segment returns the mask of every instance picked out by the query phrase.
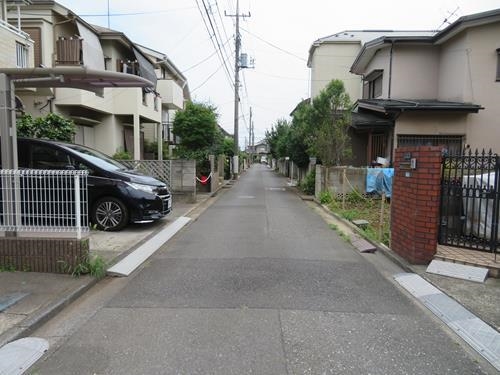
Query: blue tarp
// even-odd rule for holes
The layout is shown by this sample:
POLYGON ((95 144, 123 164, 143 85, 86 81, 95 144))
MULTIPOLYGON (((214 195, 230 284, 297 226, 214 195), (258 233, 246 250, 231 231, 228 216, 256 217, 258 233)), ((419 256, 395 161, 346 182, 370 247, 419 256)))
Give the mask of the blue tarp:
POLYGON ((394 173, 394 168, 367 168, 366 187, 366 192, 369 193, 376 192, 381 195, 385 193, 386 197, 390 198, 392 194, 392 184, 394 173))

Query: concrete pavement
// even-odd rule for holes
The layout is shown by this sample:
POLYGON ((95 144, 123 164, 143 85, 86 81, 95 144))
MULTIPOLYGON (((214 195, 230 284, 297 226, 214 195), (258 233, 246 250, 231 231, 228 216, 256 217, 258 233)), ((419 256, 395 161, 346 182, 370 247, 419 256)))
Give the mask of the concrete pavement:
MULTIPOLYGON (((64 275, 12 272, 0 272, 0 297, 17 293, 26 294, 23 298, 0 314, 0 347, 10 341, 27 335, 95 284, 95 280, 89 277, 82 277, 77 279, 64 275)), ((398 263, 409 270, 420 274, 446 293, 461 303, 471 311, 498 330, 500 326, 500 313, 498 308, 500 301, 500 280, 490 279, 484 284, 480 284, 434 275, 425 275, 425 267, 413 267, 407 264, 402 259, 397 259, 398 263)), ((147 237, 167 226, 178 217, 187 215, 201 205, 207 204, 209 196, 199 196, 197 202, 193 203, 177 202, 173 214, 166 219, 152 225, 140 226, 133 226, 122 232, 116 234, 101 232, 91 233, 91 250, 99 254, 109 261, 119 259, 143 242, 147 237)), ((235 278, 247 269, 247 265, 242 262, 240 273, 233 274, 235 278)), ((273 317, 255 316, 254 319, 271 319, 273 317)), ((333 330, 338 322, 330 321, 334 325, 329 325, 333 330)), ((276 249, 276 259, 282 249, 276 249)), ((294 264, 290 264, 288 268, 293 271, 294 264)), ((303 298, 305 304, 308 297, 304 294, 303 298)), ((276 275, 273 277, 286 277, 286 275, 276 275)), ((323 301, 328 308, 328 301, 323 301)), ((290 321, 296 316, 289 316, 290 321)), ((239 294, 235 294, 233 298, 237 298, 239 294)), ((241 200, 247 196, 240 196, 241 200)), ((334 273, 328 277, 335 277, 334 273)), ((312 252, 311 259, 315 258, 312 252)))
MULTIPOLYGON (((28 272, 6 272, 0 272, 0 348, 9 342, 28 335, 34 330, 52 317, 98 282, 97 280, 89 276, 83 276, 76 278, 68 275, 28 272)), ((181 196, 175 199, 173 211, 166 217, 154 223, 128 226, 125 230, 118 232, 91 231, 89 235, 91 255, 99 255, 109 264, 113 264, 135 249, 150 237, 166 228, 179 217, 193 214, 195 210, 202 208, 211 198, 211 194, 198 194, 195 203, 181 196)))

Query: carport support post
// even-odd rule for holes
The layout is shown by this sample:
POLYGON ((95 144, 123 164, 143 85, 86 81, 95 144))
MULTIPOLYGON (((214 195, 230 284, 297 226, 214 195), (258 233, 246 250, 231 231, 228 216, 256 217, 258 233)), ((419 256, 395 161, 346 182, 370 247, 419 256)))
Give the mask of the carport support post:
POLYGON ((134 114, 133 117, 133 138, 134 150, 134 154, 133 156, 134 160, 141 160, 140 139, 141 139, 140 134, 140 118, 138 114, 134 114))
MULTIPOLYGON (((14 86, 12 81, 8 75, 4 73, 0 73, 0 128, 2 169, 18 169, 17 150, 17 142, 15 114, 15 101, 14 86)), ((15 214, 15 207, 14 202, 18 202, 18 199, 14 199, 13 195, 19 198, 19 191, 18 176, 14 177, 15 182, 14 189, 9 189, 3 188, 3 206, 4 224, 17 222, 18 218, 15 214)), ((6 237, 16 237, 16 231, 8 231, 4 233, 6 237)), ((7 182, 12 183, 9 179, 5 178, 4 184, 7 182)))
POLYGON ((0 126, 2 169, 17 169, 17 141, 15 115, 15 104, 14 85, 10 78, 5 73, 0 73, 0 126))

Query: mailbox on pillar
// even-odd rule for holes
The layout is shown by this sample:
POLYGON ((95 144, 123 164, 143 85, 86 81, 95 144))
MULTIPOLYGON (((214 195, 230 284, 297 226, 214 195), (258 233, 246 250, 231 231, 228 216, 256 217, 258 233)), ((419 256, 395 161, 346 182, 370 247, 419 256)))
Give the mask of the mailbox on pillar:
POLYGON ((417 160, 416 158, 412 158, 412 154, 409 152, 405 153, 404 152, 403 161, 399 163, 401 164, 399 166, 401 170, 415 170, 417 166, 417 160))

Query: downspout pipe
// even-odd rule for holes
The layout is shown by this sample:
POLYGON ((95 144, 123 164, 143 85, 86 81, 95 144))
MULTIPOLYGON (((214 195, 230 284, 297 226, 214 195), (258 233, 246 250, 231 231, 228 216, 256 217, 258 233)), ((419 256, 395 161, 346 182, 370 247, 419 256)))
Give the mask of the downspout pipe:
POLYGON ((394 41, 391 41, 390 55, 389 66, 389 71, 388 90, 388 99, 391 99, 391 95, 392 77, 392 71, 393 59, 393 55, 394 41))

